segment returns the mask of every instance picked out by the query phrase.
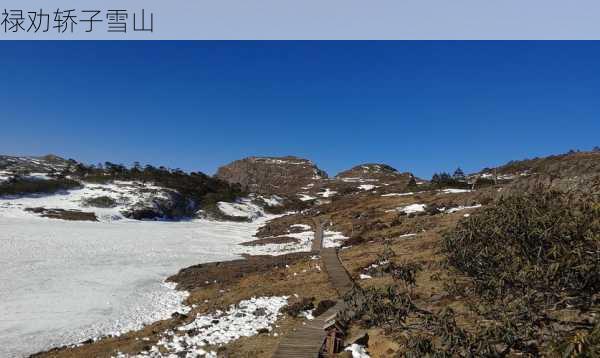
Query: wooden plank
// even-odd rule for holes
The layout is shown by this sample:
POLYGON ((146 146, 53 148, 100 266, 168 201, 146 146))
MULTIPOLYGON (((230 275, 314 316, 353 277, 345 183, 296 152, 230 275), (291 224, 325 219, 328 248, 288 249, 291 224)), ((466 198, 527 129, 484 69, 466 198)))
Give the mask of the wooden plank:
MULTIPOLYGON (((343 300, 338 300, 336 304, 316 319, 306 322, 306 324, 295 329, 287 336, 282 338, 273 358, 303 358, 318 357, 327 333, 325 329, 333 323, 338 313, 344 308, 344 304, 343 300)), ((314 239, 312 245, 312 251, 320 252, 329 280, 340 296, 343 296, 346 292, 352 288, 353 283, 350 277, 340 261, 335 248, 323 248, 323 231, 320 221, 314 217, 314 239)))

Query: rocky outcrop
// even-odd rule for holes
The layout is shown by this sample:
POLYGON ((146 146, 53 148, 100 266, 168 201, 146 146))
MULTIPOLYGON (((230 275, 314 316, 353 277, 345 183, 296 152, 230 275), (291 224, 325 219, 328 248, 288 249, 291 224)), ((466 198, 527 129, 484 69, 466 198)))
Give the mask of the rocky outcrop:
POLYGON ((128 218, 138 220, 147 220, 166 219, 171 220, 185 218, 194 216, 198 208, 196 203, 174 191, 165 191, 162 196, 157 196, 147 201, 143 200, 136 203, 129 209, 121 213, 128 218))
POLYGON ((412 177, 412 173, 402 173, 389 165, 377 163, 367 163, 365 164, 358 165, 348 170, 343 171, 336 175, 336 178, 346 181, 376 181, 387 182, 408 180, 412 177))
POLYGON ((59 172, 65 169, 71 164, 76 163, 73 161, 64 159, 55 155, 49 155, 39 157, 29 156, 10 156, 0 155, 0 170, 18 173, 22 173, 37 172, 42 173, 59 172))
POLYGON ((218 169, 216 177, 231 183, 239 183, 250 192, 265 194, 294 195, 299 192, 302 188, 320 181, 321 180, 327 178, 327 174, 316 166, 312 161, 292 156, 284 157, 251 157, 235 161, 218 169))

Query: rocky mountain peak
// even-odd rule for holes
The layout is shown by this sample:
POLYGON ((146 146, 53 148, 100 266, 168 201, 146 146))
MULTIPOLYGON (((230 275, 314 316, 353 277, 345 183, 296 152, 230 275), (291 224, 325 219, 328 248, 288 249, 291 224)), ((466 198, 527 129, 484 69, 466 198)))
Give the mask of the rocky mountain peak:
POLYGON ((354 179, 359 180, 399 180, 412 175, 409 173, 401 173, 396 169, 386 164, 378 163, 366 163, 355 166, 348 170, 343 171, 336 175, 336 178, 350 180, 354 179))
POLYGON ((245 187, 250 191, 263 194, 275 194, 292 195, 298 192, 301 188, 318 181, 327 178, 327 173, 319 168, 310 160, 292 156, 286 156, 282 157, 250 157, 235 161, 219 168, 215 176, 230 183, 238 183, 245 187))

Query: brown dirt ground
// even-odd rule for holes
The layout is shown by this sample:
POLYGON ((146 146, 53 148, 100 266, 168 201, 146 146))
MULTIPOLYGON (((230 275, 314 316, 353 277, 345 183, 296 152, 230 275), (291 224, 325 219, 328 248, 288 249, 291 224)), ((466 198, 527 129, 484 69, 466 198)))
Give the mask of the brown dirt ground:
POLYGON ((27 208, 24 210, 38 214, 43 217, 73 221, 98 221, 95 213, 91 212, 85 212, 76 210, 54 209, 50 209, 39 207, 33 208, 27 208))

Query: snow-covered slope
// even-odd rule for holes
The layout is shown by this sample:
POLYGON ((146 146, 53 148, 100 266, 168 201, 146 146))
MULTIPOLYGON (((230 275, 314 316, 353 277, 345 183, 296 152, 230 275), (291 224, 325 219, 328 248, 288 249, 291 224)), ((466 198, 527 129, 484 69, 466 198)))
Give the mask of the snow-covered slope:
POLYGON ((139 207, 152 207, 156 205, 156 200, 169 200, 168 191, 160 187, 148 183, 116 181, 109 184, 85 184, 83 188, 47 195, 32 195, 16 197, 0 197, 0 215, 6 217, 20 217, 24 215, 35 215, 25 213, 25 208, 37 208, 75 210, 95 213, 99 221, 111 221, 124 219, 124 213, 139 207), (115 202, 111 207, 97 207, 89 204, 89 200, 103 197, 110 198, 115 202))

